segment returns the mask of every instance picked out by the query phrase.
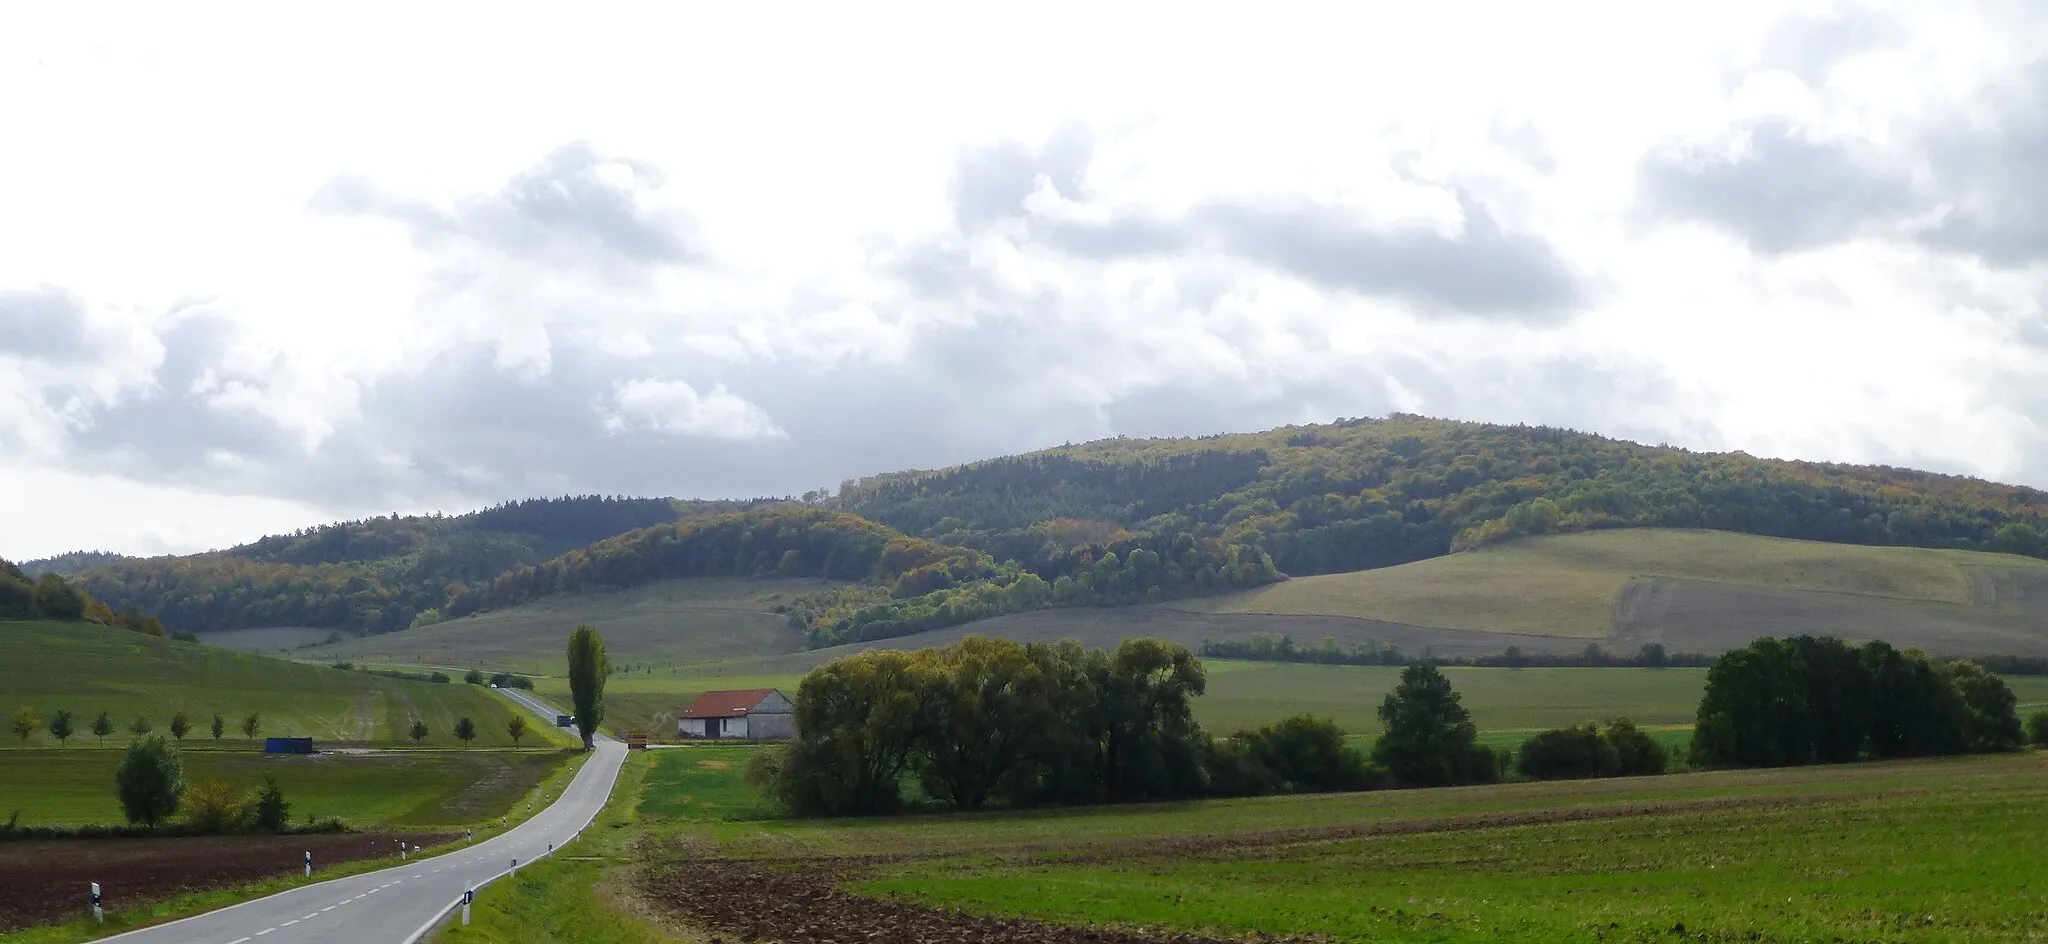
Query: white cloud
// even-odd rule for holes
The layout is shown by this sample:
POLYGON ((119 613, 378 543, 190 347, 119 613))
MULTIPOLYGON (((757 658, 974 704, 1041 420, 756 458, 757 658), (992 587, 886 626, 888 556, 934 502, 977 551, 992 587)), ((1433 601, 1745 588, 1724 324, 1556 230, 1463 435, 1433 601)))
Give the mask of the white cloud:
POLYGON ((617 433, 640 428, 670 434, 729 440, 784 439, 788 435, 763 409, 728 391, 722 382, 701 395, 687 382, 643 378, 617 384, 608 404, 598 407, 607 431, 617 433))
POLYGON ((124 515, 75 531, 48 502, 0 505, 0 553, 33 556, 100 541, 116 549, 180 549, 366 510, 425 510, 571 490, 781 495, 860 475, 1114 434, 1195 434, 1400 409, 1476 419, 1549 422, 1706 448, 1927 465, 2048 486, 2048 399, 2028 393, 2048 369, 2048 242, 2032 180, 2048 14, 2003 0, 1957 5, 1757 0, 1694 9, 1608 0, 1571 8, 1499 2, 1347 7, 1278 3, 1259 12, 1052 2, 1010 19, 950 3, 806 8, 794 33, 786 11, 625 3, 569 18, 513 9, 383 5, 309 29, 303 11, 257 4, 212 19, 140 6, 111 18, 56 5, 13 17, 0 39, 0 207, 0 457, 72 496, 121 489, 124 515))

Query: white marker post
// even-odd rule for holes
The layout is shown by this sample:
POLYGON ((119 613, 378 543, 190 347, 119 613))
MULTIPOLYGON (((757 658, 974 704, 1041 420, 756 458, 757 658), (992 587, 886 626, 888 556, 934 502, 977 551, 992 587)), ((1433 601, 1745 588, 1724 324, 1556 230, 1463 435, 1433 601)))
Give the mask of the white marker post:
POLYGON ((102 894, 100 885, 95 882, 90 884, 90 910, 96 922, 103 923, 104 917, 101 905, 102 894))
POLYGON ((470 912, 471 906, 474 896, 474 888, 466 890, 462 899, 462 923, 466 926, 470 924, 470 912))
POLYGON ((305 869, 305 873, 306 877, 310 878, 311 870, 311 856, 310 851, 306 851, 304 855, 305 869))
POLYGON ((399 840, 398 843, 400 849, 402 862, 408 858, 407 853, 407 845, 403 840, 399 840))

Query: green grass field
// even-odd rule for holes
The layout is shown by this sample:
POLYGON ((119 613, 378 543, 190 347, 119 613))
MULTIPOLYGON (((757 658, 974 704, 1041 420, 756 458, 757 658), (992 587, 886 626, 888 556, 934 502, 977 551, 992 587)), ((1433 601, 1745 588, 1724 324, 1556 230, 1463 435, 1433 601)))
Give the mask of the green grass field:
MULTIPOLYGON (((352 823, 413 827, 460 825, 496 818, 561 765, 567 756, 561 751, 452 751, 296 756, 200 751, 184 751, 185 781, 222 780, 239 786, 258 787, 266 775, 275 777, 289 800, 294 819, 340 817, 352 823)), ((22 825, 79 825, 123 822, 113 789, 114 772, 121 755, 113 751, 38 749, 0 753, 0 817, 19 810, 22 825)))
POLYGON ((1610 636, 1622 596, 1633 578, 1655 577, 1774 590, 1847 595, 1934 604, 1995 606, 1999 580, 2037 585, 2048 580, 2048 561, 1990 553, 1834 544, 1699 530, 1624 529, 1526 539, 1475 551, 1384 569, 1297 578, 1243 594, 1186 604, 1188 609, 1222 613, 1359 617, 1423 627, 1601 639, 1610 636))
POLYGON ((478 614, 414 630, 377 635, 295 651, 293 658, 498 669, 559 676, 566 671, 565 648, 568 631, 582 622, 596 626, 606 639, 608 655, 614 663, 700 663, 802 650, 805 639, 772 609, 794 595, 829 585, 828 581, 795 579, 699 578, 664 581, 627 590, 556 597, 509 609, 478 614))
MULTIPOLYGON (((515 708, 509 700, 480 686, 405 681, 264 657, 87 624, 5 622, 0 631, 0 715, 10 719, 19 707, 32 707, 46 724, 27 742, 29 747, 56 746, 46 727, 58 709, 73 714, 72 750, 85 751, 103 746, 88 730, 95 716, 106 710, 117 728, 104 747, 125 746, 129 723, 140 716, 164 732, 174 712, 185 711, 194 726, 188 744, 213 743, 208 729, 213 714, 222 714, 229 727, 222 746, 248 748, 238 722, 252 711, 262 719, 260 736, 309 735, 322 747, 334 743, 410 745, 407 733, 414 720, 424 721, 432 731, 427 746, 460 747, 451 734, 457 718, 470 716, 479 728, 476 749, 514 745, 505 727, 515 708)), ((567 736, 538 723, 524 739, 527 746, 570 743, 567 736)), ((0 736, 0 750, 21 748, 21 740, 0 736)))
POLYGON ((1640 941, 2035 941, 2048 934, 2048 889, 2038 881, 2038 849, 2048 838, 2048 753, 1758 771, 1085 809, 831 821, 757 820, 675 798, 732 796, 744 753, 707 765, 694 750, 659 755, 638 809, 643 827, 693 862, 728 857, 838 866, 812 857, 845 857, 841 880, 857 891, 973 912, 1028 916, 1063 924, 1136 926, 1222 935, 1317 933, 1333 941, 1471 942, 1640 941))

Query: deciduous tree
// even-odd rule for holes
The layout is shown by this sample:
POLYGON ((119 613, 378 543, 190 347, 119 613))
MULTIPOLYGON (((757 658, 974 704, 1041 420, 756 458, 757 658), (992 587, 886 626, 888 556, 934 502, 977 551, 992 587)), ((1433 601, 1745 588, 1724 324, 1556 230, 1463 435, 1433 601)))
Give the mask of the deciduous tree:
POLYGON ((116 792, 128 821, 152 827, 176 812, 185 787, 182 772, 182 762, 176 747, 161 734, 145 734, 129 747, 116 773, 116 792))
POLYGON ((12 723, 12 730, 21 740, 24 748, 27 740, 41 725, 41 719, 33 708, 29 706, 24 706, 15 713, 12 723))
POLYGON ((169 722, 169 733, 182 745, 182 739, 190 733, 191 727, 189 719, 183 711, 177 711, 169 722))
POLYGON ((1371 758, 1399 783, 1410 786, 1437 786, 1494 780, 1496 763, 1490 751, 1476 745, 1476 729, 1447 677, 1433 665, 1419 664, 1404 668, 1399 685, 1385 697, 1377 713, 1386 729, 1373 746, 1371 758))
POLYGON ((92 732, 102 744, 105 738, 115 732, 115 725, 108 712, 103 711, 96 717, 91 726, 92 732))
POLYGON ((61 746, 68 746, 68 738, 75 733, 73 726, 73 717, 70 711, 61 709, 55 712, 49 723, 49 730, 52 736, 59 740, 61 746))
POLYGON ((463 716, 457 722, 454 728, 454 735, 464 743, 466 750, 470 742, 476 738, 478 734, 477 728, 472 719, 467 716, 463 716))
POLYGON ((515 712, 507 722, 507 732, 517 746, 528 729, 528 724, 523 714, 515 712))

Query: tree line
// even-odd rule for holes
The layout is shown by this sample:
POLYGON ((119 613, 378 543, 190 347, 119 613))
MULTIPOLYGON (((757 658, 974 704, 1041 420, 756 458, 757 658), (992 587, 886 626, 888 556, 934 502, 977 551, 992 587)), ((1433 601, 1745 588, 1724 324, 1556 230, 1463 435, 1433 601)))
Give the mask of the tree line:
POLYGON ((1239 660, 1342 665, 1374 665, 1397 666, 1420 662, 1442 665, 1519 668, 1528 667, 1627 667, 1634 668, 1707 667, 1716 657, 1698 652, 1669 652, 1662 643, 1645 642, 1632 654, 1613 653, 1596 643, 1589 643, 1577 653, 1527 653, 1512 645, 1499 654, 1441 657, 1427 650, 1418 655, 1408 654, 1393 644, 1370 640, 1345 648, 1333 636, 1325 635, 1319 645, 1309 647, 1297 645, 1288 634, 1253 633, 1244 640, 1203 640, 1198 651, 1205 657, 1239 660))
POLYGON ((1879 640, 1855 647, 1832 637, 1801 636, 1789 638, 1765 637, 1723 654, 1709 671, 1691 745, 1693 762, 1699 766, 1760 767, 2015 750, 2026 742, 2013 693, 2000 678, 1972 661, 1943 662, 1915 649, 1899 650, 1879 640))
POLYGON ((963 579, 944 564, 925 566, 899 577, 889 594, 834 588, 799 597, 787 611, 792 625, 805 631, 812 648, 897 637, 1045 607, 1128 605, 1251 588, 1284 579, 1266 554, 1249 545, 1231 545, 1182 533, 1173 538, 1077 548, 1062 558, 1062 567, 1049 578, 1010 560, 988 572, 963 579))
POLYGON ((1305 791, 1493 782, 1504 774, 1505 757, 1476 743, 1476 730, 1447 679, 1432 665, 1410 666, 1379 708, 1386 730, 1367 753, 1346 746, 1341 729, 1326 719, 1301 716, 1218 740, 1205 733, 1192 714, 1193 701, 1207 688, 1201 660, 1184 647, 1154 639, 1128 639, 1112 651, 1085 648, 1074 642, 1029 644, 972 636, 950 647, 914 651, 872 650, 828 662, 805 676, 794 699, 796 736, 790 744, 757 755, 746 776, 773 802, 795 815, 866 815, 900 810, 909 784, 930 800, 960 809, 1116 802, 1305 791))

